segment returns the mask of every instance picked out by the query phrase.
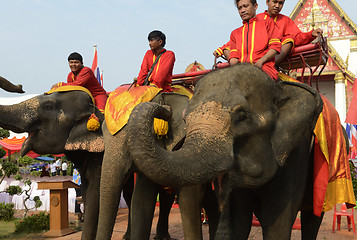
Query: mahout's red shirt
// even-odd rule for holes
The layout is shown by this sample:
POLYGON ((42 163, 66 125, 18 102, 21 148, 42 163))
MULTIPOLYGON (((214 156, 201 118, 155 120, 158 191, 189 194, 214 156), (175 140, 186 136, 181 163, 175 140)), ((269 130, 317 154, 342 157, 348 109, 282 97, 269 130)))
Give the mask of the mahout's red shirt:
MULTIPOLYGON (((175 61, 175 54, 171 51, 164 49, 161 51, 165 51, 161 56, 148 79, 150 83, 155 85, 160 88, 162 88, 166 92, 172 92, 171 86, 173 69, 175 61)), ((148 73, 150 70, 152 65, 155 61, 157 56, 153 52, 152 50, 148 50, 145 55, 142 62, 141 67, 139 74, 137 78, 137 85, 143 85, 148 73)))
POLYGON ((312 34, 312 30, 308 32, 301 32, 301 31, 293 21, 291 18, 286 16, 282 14, 271 15, 266 11, 263 13, 261 13, 257 15, 257 19, 263 20, 272 19, 276 24, 280 31, 282 36, 281 41, 282 45, 286 44, 286 43, 290 42, 295 46, 299 46, 308 44, 312 42, 315 38, 312 34))
MULTIPOLYGON (((238 58, 240 62, 244 62, 254 64, 260 59, 271 49, 273 49, 280 53, 281 47, 281 41, 280 43, 281 34, 276 25, 272 20, 261 20, 255 17, 247 21, 243 21, 243 26, 236 29, 231 33, 230 42, 229 42, 231 50, 230 55, 230 59, 234 58, 238 58)), ((272 58, 263 65, 262 70, 268 74, 272 79, 277 80, 278 78, 278 73, 275 67, 275 58, 272 58)))

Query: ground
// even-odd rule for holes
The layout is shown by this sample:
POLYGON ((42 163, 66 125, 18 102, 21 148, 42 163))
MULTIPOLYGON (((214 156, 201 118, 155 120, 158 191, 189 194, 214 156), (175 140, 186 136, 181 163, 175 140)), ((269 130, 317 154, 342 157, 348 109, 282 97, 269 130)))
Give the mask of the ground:
MULTIPOLYGON (((334 233, 332 233, 333 215, 333 210, 326 213, 319 232, 317 240, 348 240, 357 239, 357 235, 353 234, 353 231, 349 232, 347 224, 347 218, 343 216, 341 223, 341 230, 334 233)), ((173 208, 170 215, 170 222, 169 231, 173 240, 184 240, 182 228, 180 214, 178 208, 173 208)), ((117 217, 112 239, 121 239, 126 230, 127 221, 127 217, 128 209, 119 209, 118 215, 117 217)), ((249 239, 254 240, 258 240, 262 239, 261 228, 259 227, 252 227, 252 230, 249 239)), ((81 234, 80 230, 78 232, 56 239, 61 240, 80 240, 81 234)), ((291 240, 297 240, 301 238, 300 230, 293 230, 291 240)), ((69 217, 70 225, 74 227, 76 224, 82 224, 77 221, 76 222, 74 214, 70 214, 69 217)), ((18 239, 40 239, 42 238, 39 234, 34 234, 18 239)), ((203 225, 204 240, 208 240, 208 225, 203 225)), ((153 222, 153 226, 156 226, 158 215, 158 208, 156 208, 155 215, 153 222)), ((150 238, 153 239, 154 233, 154 227, 150 238)), ((357 213, 354 217, 356 224, 357 222, 357 213)))

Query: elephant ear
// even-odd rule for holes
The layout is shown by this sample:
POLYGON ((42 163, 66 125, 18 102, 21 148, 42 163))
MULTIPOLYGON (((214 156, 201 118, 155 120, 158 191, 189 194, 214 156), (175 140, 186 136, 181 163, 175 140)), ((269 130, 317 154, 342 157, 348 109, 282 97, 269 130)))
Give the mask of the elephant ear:
POLYGON ((321 113, 323 106, 323 102, 318 92, 306 84, 294 82, 287 82, 283 81, 278 83, 282 90, 282 98, 277 102, 278 110, 278 115, 274 132, 272 138, 272 144, 277 163, 281 166, 283 166, 287 158, 293 149, 295 149, 308 131, 313 131, 320 113, 321 113))
MULTIPOLYGON (((104 152, 104 140, 102 131, 100 126, 97 131, 89 131, 87 128, 87 123, 91 113, 83 114, 83 112, 76 122, 70 133, 65 145, 65 150, 69 151, 84 150, 90 152, 104 152)), ((104 118, 103 114, 95 107, 95 114, 98 118, 101 126, 102 125, 104 118)))

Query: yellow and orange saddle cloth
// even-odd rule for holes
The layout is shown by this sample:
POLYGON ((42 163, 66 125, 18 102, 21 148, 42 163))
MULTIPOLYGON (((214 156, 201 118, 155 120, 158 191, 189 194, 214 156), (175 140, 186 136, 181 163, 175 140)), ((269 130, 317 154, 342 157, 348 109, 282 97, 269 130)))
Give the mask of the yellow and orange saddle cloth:
MULTIPOLYGON (((126 125, 130 115, 135 106, 142 102, 148 102, 152 100, 156 95, 162 91, 162 89, 155 86, 138 86, 122 85, 109 94, 105 109, 105 118, 106 122, 109 132, 113 135, 115 134, 126 125)), ((167 131, 167 124, 155 118, 154 123, 155 132, 159 135, 165 135, 167 131)), ((173 92, 188 96, 190 99, 192 96, 192 92, 180 85, 172 85, 173 92)))
MULTIPOLYGON (((346 149, 346 144, 343 133, 339 116, 336 110, 329 100, 325 96, 320 95, 324 103, 323 110, 319 117, 314 130, 315 137, 314 160, 314 167, 313 171, 314 175, 313 198, 313 211, 316 216, 320 216, 322 212, 330 211, 336 203, 346 203, 350 208, 356 205, 349 165, 349 161, 346 149)), ((296 82, 298 81, 284 74, 279 73, 279 78, 284 81, 292 81, 296 82)))

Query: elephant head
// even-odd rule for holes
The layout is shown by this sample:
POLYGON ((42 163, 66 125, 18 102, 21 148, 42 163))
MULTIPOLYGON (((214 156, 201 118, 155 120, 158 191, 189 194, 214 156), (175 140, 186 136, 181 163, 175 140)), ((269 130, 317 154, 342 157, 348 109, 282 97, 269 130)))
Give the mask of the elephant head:
POLYGON ((20 85, 15 85, 11 83, 11 82, 4 78, 0 76, 0 88, 4 89, 4 90, 9 92, 24 93, 23 88, 22 90, 22 85, 18 84, 20 85))
POLYGON ((101 128, 94 132, 88 131, 86 125, 89 118, 93 112, 97 115, 101 124, 103 121, 103 116, 93 104, 91 98, 87 93, 80 91, 70 91, 68 92, 58 92, 40 95, 18 104, 4 106, 0 106, 0 127, 20 133, 27 132, 30 134, 24 143, 21 151, 21 155, 25 155, 28 151, 32 150, 40 154, 52 153, 55 154, 64 153, 65 151, 84 150, 91 152, 104 152, 104 145, 101 128))
POLYGON ((94 112, 101 124, 103 121, 103 114, 94 106, 92 98, 84 91, 68 91, 66 92, 57 92, 37 96, 21 103, 7 106, 0 106, 0 126, 6 129, 21 133, 28 132, 29 136, 25 141, 20 152, 22 156, 31 150, 39 154, 44 154, 48 153, 55 154, 65 153, 68 159, 72 161, 81 174, 81 187, 86 216, 83 226, 82 239, 95 239, 99 208, 99 190, 101 166, 104 152, 104 145, 103 134, 100 127, 97 131, 89 131, 87 128, 87 123, 90 117, 94 112))
POLYGON ((283 166, 291 151, 296 148, 304 135, 312 131, 322 108, 322 102, 318 93, 310 87, 300 83, 284 82, 274 82, 261 70, 248 64, 242 64, 237 66, 217 71, 207 75, 199 81, 185 114, 187 133, 184 143, 178 151, 170 152, 163 149, 156 145, 152 135, 152 117, 170 119, 170 111, 162 106, 152 103, 144 103, 137 106, 130 117, 129 142, 130 153, 140 171, 157 183, 173 186, 178 186, 202 183, 213 179, 222 174, 231 178, 230 182, 236 187, 257 187, 261 186, 272 178, 279 167, 283 166))

